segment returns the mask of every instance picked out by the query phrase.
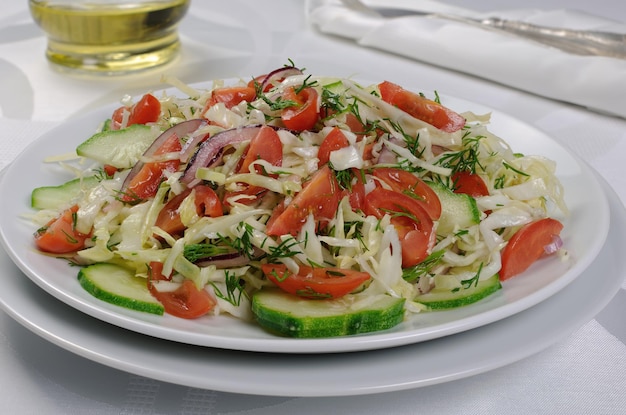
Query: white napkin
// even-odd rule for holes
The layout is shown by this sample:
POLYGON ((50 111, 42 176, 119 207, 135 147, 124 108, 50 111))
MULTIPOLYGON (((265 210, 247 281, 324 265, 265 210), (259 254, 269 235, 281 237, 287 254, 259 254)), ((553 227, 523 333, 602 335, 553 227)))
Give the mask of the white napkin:
MULTIPOLYGON (((353 39, 362 45, 395 53, 429 63, 470 74, 542 96, 583 106, 601 112, 626 118, 626 60, 606 57, 574 55, 519 37, 452 21, 409 15, 392 18, 378 17, 347 8, 338 0, 315 0, 308 3, 308 20, 322 32, 353 39)), ((525 21, 529 23, 583 30, 604 30, 626 34, 626 24, 612 21, 572 10, 558 10, 546 11, 525 9, 479 13, 429 0, 363 0, 367 5, 451 13, 473 17, 496 17, 525 21)))

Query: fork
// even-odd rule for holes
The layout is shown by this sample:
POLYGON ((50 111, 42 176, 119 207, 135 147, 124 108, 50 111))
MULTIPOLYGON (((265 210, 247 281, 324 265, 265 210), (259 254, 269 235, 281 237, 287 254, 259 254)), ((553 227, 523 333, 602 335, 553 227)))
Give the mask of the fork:
POLYGON ((502 19, 497 17, 489 17, 481 19, 452 14, 406 9, 382 7, 369 7, 360 0, 341 0, 344 5, 350 9, 372 15, 384 17, 395 17, 411 15, 417 15, 430 18, 438 18, 468 24, 489 30, 493 30, 507 33, 532 40, 539 43, 560 49, 568 53, 586 56, 602 56, 621 59, 626 59, 626 34, 603 31, 574 30, 570 29, 542 26, 519 21, 502 19))

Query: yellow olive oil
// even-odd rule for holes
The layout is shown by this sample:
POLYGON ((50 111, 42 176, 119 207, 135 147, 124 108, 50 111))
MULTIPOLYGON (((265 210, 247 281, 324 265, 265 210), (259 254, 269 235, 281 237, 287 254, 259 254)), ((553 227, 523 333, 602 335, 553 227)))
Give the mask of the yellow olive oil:
POLYGON ((29 0, 31 13, 36 23, 41 27, 48 37, 47 57, 52 63, 84 72, 125 73, 149 68, 167 63, 177 55, 179 48, 177 26, 189 8, 189 0, 139 1, 118 2, 108 3, 100 1, 85 2, 29 0))

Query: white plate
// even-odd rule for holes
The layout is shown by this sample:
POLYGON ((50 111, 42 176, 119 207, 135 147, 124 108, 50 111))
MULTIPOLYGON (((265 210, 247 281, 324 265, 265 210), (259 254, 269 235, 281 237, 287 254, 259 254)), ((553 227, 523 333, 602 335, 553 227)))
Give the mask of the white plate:
POLYGON ((41 162, 47 157, 71 151, 94 132, 98 125, 109 116, 115 107, 106 107, 64 124, 41 137, 28 147, 7 169, 0 185, 3 202, 0 206, 0 237, 9 256, 36 284, 55 297, 82 312, 107 322, 144 334, 189 344, 236 350, 291 353, 325 353, 368 350, 404 345, 433 339, 476 328, 510 316, 537 304, 558 292, 580 275, 596 257, 605 240, 608 230, 608 203, 599 183, 589 167, 542 132, 505 114, 463 100, 447 97, 445 103, 460 111, 493 112, 491 131, 505 138, 516 152, 544 155, 556 161, 558 175, 565 187, 567 204, 571 209, 571 217, 567 219, 562 236, 566 247, 571 254, 572 262, 565 264, 554 258, 537 262, 525 274, 505 282, 503 290, 478 303, 453 310, 414 315, 396 327, 388 331, 356 336, 326 339, 294 339, 280 338, 269 334, 256 325, 224 316, 185 320, 169 316, 155 316, 114 306, 96 299, 83 290, 76 280, 76 268, 69 267, 65 261, 44 256, 34 250, 32 237, 35 227, 27 220, 18 218, 30 211, 30 192, 34 187, 59 184, 71 178, 55 165, 41 162))
POLYGON ((535 354, 565 337, 592 318, 606 306, 619 289, 626 273, 626 259, 621 248, 626 242, 626 211, 617 196, 605 184, 611 203, 611 228, 607 241, 596 260, 579 277, 560 292, 538 305, 508 318, 476 329, 430 341, 391 349, 353 353, 317 355, 295 355, 242 352, 207 348, 160 340, 121 329, 79 313, 41 290, 20 272, 0 248, 0 266, 3 276, 0 305, 12 317, 38 335, 65 349, 99 363, 135 374, 182 385, 227 392, 280 396, 348 396, 409 389, 442 383, 486 372, 535 354))

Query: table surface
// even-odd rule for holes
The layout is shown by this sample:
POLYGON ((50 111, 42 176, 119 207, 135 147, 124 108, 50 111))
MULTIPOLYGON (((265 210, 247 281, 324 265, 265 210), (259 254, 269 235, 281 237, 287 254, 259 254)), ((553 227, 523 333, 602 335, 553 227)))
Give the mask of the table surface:
MULTIPOLYGON (((208 390, 162 382, 102 365, 49 342, 13 320, 7 313, 0 312, 0 402, 6 414, 242 414, 345 413, 373 414, 430 413, 527 414, 531 413, 598 414, 619 414, 626 408, 626 288, 625 282, 612 301, 594 318, 544 350, 522 360, 487 372, 458 380, 420 388, 371 395, 336 397, 292 397, 247 395, 208 390)), ((608 181, 622 202, 626 200, 626 179, 620 164, 626 152, 626 120, 540 97, 456 72, 357 46, 351 42, 319 34, 306 24, 303 1, 195 0, 180 27, 183 46, 180 59, 164 70, 189 83, 236 76, 247 78, 281 65, 291 59, 311 73, 330 73, 342 76, 357 75, 364 79, 392 79, 401 84, 425 84, 451 95, 493 107, 547 133, 588 163, 608 181)), ((60 123, 85 111, 116 102, 125 94, 135 95, 158 88, 161 71, 129 76, 95 79, 68 75, 52 70, 44 59, 45 38, 29 16, 26 2, 3 1, 0 31, 0 169, 6 167, 28 143, 60 123)), ((626 3, 611 1, 526 0, 524 8, 579 9, 626 23, 626 3)), ((480 0, 471 3, 474 9, 484 11, 519 7, 512 1, 480 0)), ((447 0, 451 4, 467 7, 463 0, 447 0)))

